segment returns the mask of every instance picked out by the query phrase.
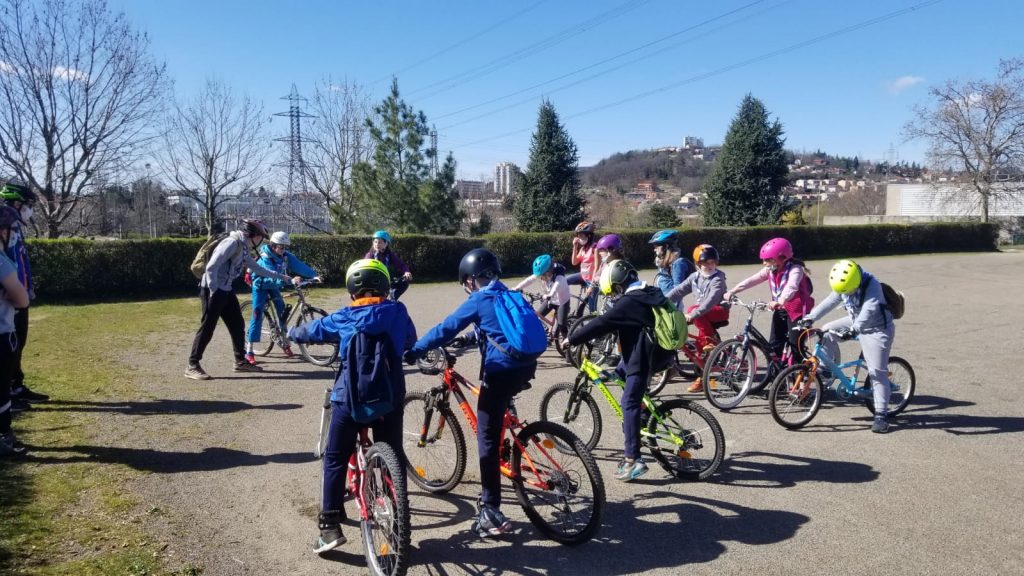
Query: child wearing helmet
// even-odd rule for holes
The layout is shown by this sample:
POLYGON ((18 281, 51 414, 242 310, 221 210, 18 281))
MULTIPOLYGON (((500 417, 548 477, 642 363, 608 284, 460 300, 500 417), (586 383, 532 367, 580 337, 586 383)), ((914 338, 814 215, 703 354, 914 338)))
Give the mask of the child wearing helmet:
MULTIPOLYGON (((16 266, 18 278, 27 291, 30 301, 35 299, 33 279, 24 229, 32 220, 33 208, 38 198, 30 187, 12 182, 8 182, 0 190, 0 194, 5 204, 13 209, 20 217, 12 226, 5 253, 16 266)), ((21 404, 49 401, 49 396, 32 390, 23 382, 25 377, 22 367, 22 355, 28 339, 29 323, 29 306, 15 310, 14 322, 17 345, 14 356, 13 375, 10 382, 12 403, 21 404)))
MULTIPOLYGON (((510 348, 509 340, 501 329, 495 309, 497 300, 508 288, 500 281, 501 267, 497 257, 489 250, 478 248, 464 254, 459 266, 459 283, 469 295, 464 303, 416 342, 406 354, 406 363, 413 363, 428 351, 450 340, 471 324, 478 327, 483 336, 480 340, 482 358, 480 378, 482 382, 477 405, 477 440, 480 459, 481 493, 478 503, 478 513, 469 530, 481 537, 495 537, 512 531, 512 524, 500 510, 501 499, 500 442, 504 416, 513 397, 521 391, 529 387, 529 381, 534 377, 537 365, 536 357, 513 355, 507 352, 510 348)), ((541 320, 533 317, 539 326, 541 320)))
POLYGON ((393 293, 392 298, 396 300, 407 290, 412 279, 411 271, 407 265, 391 248, 392 238, 386 230, 378 230, 373 234, 371 250, 366 253, 364 259, 375 259, 384 263, 388 270, 391 278, 393 293))
POLYGON ((0 209, 0 240, 3 244, 4 254, 0 254, 0 287, 2 291, 0 298, 0 459, 24 455, 27 451, 25 446, 18 441, 12 429, 11 392, 10 383, 14 375, 17 340, 15 328, 15 313, 17 309, 27 308, 30 302, 28 291, 19 279, 17 267, 6 255, 8 246, 11 242, 14 228, 20 218, 17 209, 3 205, 0 209))
POLYGON ((770 339, 771 348, 776 355, 781 356, 788 340, 797 359, 802 357, 796 339, 799 333, 792 330, 796 323, 815 305, 812 295, 813 287, 803 261, 793 258, 793 249, 791 243, 783 238, 772 238, 760 248, 760 258, 764 265, 763 269, 742 281, 723 296, 726 300, 751 287, 767 281, 769 285, 771 296, 769 307, 773 312, 770 339))
POLYGON ((566 345, 576 346, 617 331, 623 357, 615 370, 627 382, 622 397, 624 448, 624 454, 618 465, 615 477, 624 482, 632 481, 647 472, 648 468, 640 456, 640 437, 642 398, 651 374, 665 369, 674 357, 674 350, 663 350, 651 336, 655 324, 654 307, 665 304, 666 300, 660 289, 639 280, 636 269, 626 260, 617 260, 607 265, 602 273, 599 284, 602 295, 618 297, 615 306, 582 326, 570 334, 566 345))
POLYGON ((678 245, 678 233, 674 230, 660 230, 653 235, 648 243, 652 245, 655 255, 655 263, 657 270, 655 282, 665 295, 696 271, 691 264, 683 255, 678 245))
MULTIPOLYGON (((260 342, 265 305, 268 300, 272 301, 278 316, 280 326, 285 327, 287 317, 285 303, 281 295, 282 281, 273 278, 257 277, 252 281, 252 317, 249 324, 246 343, 246 360, 251 364, 257 364, 253 352, 254 342, 260 342)), ((304 278, 320 278, 315 270, 292 254, 287 248, 291 245, 290 236, 284 231, 273 232, 269 244, 261 246, 258 263, 265 268, 293 277, 291 282, 297 284, 304 278)), ((289 358, 294 355, 287 341, 283 348, 283 353, 289 358)))
POLYGON ((208 380, 212 377, 202 369, 200 362, 217 326, 218 320, 223 320, 228 329, 232 342, 235 362, 234 372, 260 372, 262 368, 247 361, 245 357, 245 324, 237 297, 233 289, 234 280, 247 268, 256 276, 274 278, 287 282, 293 281, 289 276, 263 267, 252 257, 251 252, 270 235, 264 223, 257 219, 245 219, 237 231, 232 232, 219 242, 210 254, 204 273, 200 281, 200 296, 202 308, 201 322, 193 341, 185 377, 197 380, 208 380))
POLYGON ((803 318, 802 325, 809 326, 836 307, 841 303, 847 312, 845 316, 824 325, 823 346, 832 359, 836 357, 839 341, 857 337, 873 388, 869 391, 865 389, 857 394, 872 394, 875 410, 874 421, 871 430, 876 433, 886 433, 889 429, 887 414, 891 385, 888 375, 888 364, 895 334, 895 326, 879 281, 852 260, 840 260, 830 270, 829 281, 832 292, 803 318))
POLYGON ((388 371, 392 396, 397 407, 372 423, 373 441, 387 443, 403 459, 402 440, 403 400, 407 391, 402 364, 402 351, 416 340, 416 330, 404 304, 388 299, 391 283, 388 271, 384 263, 371 259, 361 259, 351 264, 346 273, 346 284, 352 303, 327 316, 290 329, 287 335, 291 341, 306 343, 338 342, 340 366, 331 394, 332 412, 323 464, 322 502, 318 520, 319 534, 313 545, 314 553, 324 553, 346 542, 340 526, 347 519, 343 504, 347 468, 359 431, 368 425, 356 422, 349 405, 348 361, 352 353, 358 366, 372 365, 374 361, 369 352, 349 351, 349 344, 359 334, 385 335, 389 345, 388 371))
MULTIPOLYGON (((579 273, 572 274, 567 277, 567 284, 572 285, 581 285, 589 288, 593 285, 598 277, 598 269, 600 265, 600 258, 597 252, 595 235, 596 227, 592 222, 584 221, 576 226, 572 243, 571 266, 579 266, 579 273)), ((584 299, 590 312, 596 310, 598 291, 587 291, 584 299)))
POLYGON ((567 327, 570 297, 570 289, 565 276, 565 267, 555 262, 549 254, 542 254, 533 261, 532 268, 533 273, 515 286, 513 290, 519 291, 540 279, 545 287, 544 302, 536 311, 542 319, 554 310, 556 321, 551 333, 555 337, 561 339, 567 334, 567 327))
MULTIPOLYGON (((728 323, 729 311, 721 303, 727 290, 725 273, 718 268, 719 254, 711 244, 701 244, 694 249, 693 258, 699 269, 665 295, 668 299, 680 306, 685 295, 691 293, 696 295, 696 303, 687 309, 685 315, 687 322, 695 326, 698 331, 696 343, 698 349, 706 353, 721 341, 717 329, 728 323)), ((698 377, 686 391, 692 393, 701 392, 703 388, 702 379, 698 377)))

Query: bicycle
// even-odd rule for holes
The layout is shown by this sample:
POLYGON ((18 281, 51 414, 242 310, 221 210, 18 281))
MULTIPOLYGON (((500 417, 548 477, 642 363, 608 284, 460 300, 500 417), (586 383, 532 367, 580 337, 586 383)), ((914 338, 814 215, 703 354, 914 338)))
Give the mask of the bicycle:
MULTIPOLYGON (((654 458, 670 475, 687 480, 705 480, 716 472, 724 459, 725 447, 724 431, 711 412, 692 401, 680 398, 659 401, 646 392, 643 399, 641 439, 654 458)), ((548 389, 542 397, 540 405, 540 419, 561 424, 573 430, 584 442, 588 449, 594 449, 599 442, 603 426, 600 411, 591 391, 595 385, 621 421, 623 416, 622 407, 609 391, 608 382, 625 390, 625 380, 583 357, 578 367, 579 373, 574 383, 559 383, 548 389)))
MULTIPOLYGON (((532 524, 544 535, 561 544, 576 545, 591 539, 599 528, 605 505, 605 492, 601 473, 593 456, 582 441, 565 428, 551 422, 525 422, 517 416, 514 399, 504 417, 500 446, 501 473, 510 479, 520 504, 532 524), (556 451, 557 442, 566 447, 556 451)), ((410 480, 429 493, 447 493, 461 482, 467 463, 466 438, 451 406, 453 398, 472 430, 477 432, 477 418, 466 397, 463 387, 479 396, 479 389, 454 370, 455 357, 445 352, 445 367, 440 373, 441 382, 425 392, 409 393, 405 399, 405 418, 404 447, 410 480)))
MULTIPOLYGON (((850 362, 838 363, 825 352, 822 343, 823 330, 809 329, 801 333, 800 339, 816 336, 818 340, 807 360, 784 369, 775 379, 769 391, 769 404, 772 415, 776 422, 788 429, 799 429, 811 422, 818 412, 823 401, 824 391, 833 387, 838 398, 844 401, 863 399, 866 408, 874 415, 874 404, 870 374, 865 379, 862 385, 858 385, 860 371, 865 365, 863 355, 850 362), (854 368, 853 375, 847 375, 846 370, 854 368)), ((891 392, 888 416, 895 416, 902 412, 912 399, 916 388, 916 378, 913 368, 905 359, 890 355, 887 367, 891 384, 891 392)))
MULTIPOLYGON (((287 332, 289 319, 295 318, 294 326, 298 326, 319 318, 325 317, 329 314, 324 310, 308 303, 303 288, 322 281, 314 279, 303 281, 293 286, 294 291, 282 295, 285 300, 294 298, 298 300, 296 306, 287 302, 283 319, 278 317, 272 301, 268 300, 264 306, 261 340, 253 343, 253 353, 258 356, 267 356, 276 345, 284 350, 288 345, 287 332), (291 314, 297 310, 297 314, 291 314)), ((338 343, 309 344, 297 344, 300 353, 306 361, 319 366, 328 366, 336 360, 338 353, 338 343)), ((247 327, 251 319, 252 301, 241 302, 242 314, 247 327)))
MULTIPOLYGON (((361 538, 367 565, 371 574, 381 576, 402 576, 407 572, 411 547, 411 524, 405 468, 401 459, 392 447, 383 442, 370 442, 368 426, 360 431, 355 451, 349 459, 345 494, 353 498, 359 511, 361 538)), ((319 438, 314 453, 315 458, 320 459, 325 451, 332 407, 330 399, 332 390, 328 387, 324 397, 319 438)))
MULTIPOLYGON (((697 348, 697 335, 689 332, 684 346, 678 350, 669 368, 657 374, 652 379, 648 389, 648 394, 654 396, 662 391, 675 374, 681 377, 690 379, 702 377, 703 372, 709 353, 697 348), (681 363, 678 356, 679 351, 683 353, 689 364, 681 363)), ((730 321, 726 320, 721 322, 713 322, 712 326, 715 330, 715 341, 722 341, 716 330, 728 325, 730 321)))
MULTIPOLYGON (((539 319, 545 324, 548 337, 548 344, 554 346, 559 355, 564 356, 566 352, 562 345, 563 335, 558 335, 557 324, 557 311, 551 311, 547 314, 536 313, 536 306, 539 302, 547 306, 548 300, 544 295, 523 291, 522 294, 531 308, 533 308, 539 319)), ((570 315, 567 318, 567 323, 575 319, 571 314, 574 307, 572 303, 576 303, 575 309, 581 310, 579 304, 580 300, 578 296, 570 295, 570 315)))
MULTIPOLYGON (((570 346, 565 356, 573 366, 579 366, 583 357, 598 365, 616 365, 621 357, 619 347, 618 337, 615 332, 611 332, 601 337, 575 346, 570 346)), ((614 299, 606 298, 600 302, 598 311, 581 316, 569 324, 568 333, 572 333, 608 310, 614 305, 614 299)))
POLYGON ((729 410, 739 405, 749 393, 763 390, 782 369, 792 365, 796 357, 788 340, 781 356, 777 356, 772 350, 768 340, 753 324, 755 313, 768 310, 769 303, 760 301, 745 303, 734 295, 728 304, 748 309, 748 317, 741 332, 732 338, 724 340, 708 353, 701 376, 705 396, 710 403, 721 410, 729 410), (764 374, 759 376, 759 359, 766 359, 764 374))

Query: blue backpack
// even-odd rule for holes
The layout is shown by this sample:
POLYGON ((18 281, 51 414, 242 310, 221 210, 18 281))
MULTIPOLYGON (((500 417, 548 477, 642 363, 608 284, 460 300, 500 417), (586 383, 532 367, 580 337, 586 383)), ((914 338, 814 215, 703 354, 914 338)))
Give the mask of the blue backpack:
POLYGON ((348 341, 342 377, 347 389, 349 405, 352 417, 358 423, 370 423, 393 411, 397 407, 391 376, 391 361, 393 346, 387 333, 375 334, 358 332, 348 341))
POLYGON ((488 335, 488 339, 501 352, 517 360, 534 359, 542 354, 547 349, 547 335, 540 320, 525 299, 520 293, 506 290, 499 290, 494 300, 494 308, 497 320, 503 334, 508 341, 509 349, 504 348, 488 335))

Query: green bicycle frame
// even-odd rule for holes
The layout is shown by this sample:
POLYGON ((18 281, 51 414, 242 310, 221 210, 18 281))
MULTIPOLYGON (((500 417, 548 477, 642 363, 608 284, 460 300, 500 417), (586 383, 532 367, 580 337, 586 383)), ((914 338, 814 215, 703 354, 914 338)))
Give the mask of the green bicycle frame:
MULTIPOLYGON (((614 383, 620 388, 625 389, 625 381, 617 376, 613 375, 584 357, 580 366, 580 370, 601 392, 621 421, 624 417, 620 403, 612 394, 606 383, 608 380, 614 383)), ((649 395, 645 392, 642 399, 643 404, 654 419, 660 423, 664 423, 664 419, 659 409, 649 395)), ((670 427, 665 429, 673 443, 679 446, 685 445, 685 441, 673 432, 670 427)), ((640 432, 642 437, 661 437, 657 434, 653 434, 642 428, 640 432)))

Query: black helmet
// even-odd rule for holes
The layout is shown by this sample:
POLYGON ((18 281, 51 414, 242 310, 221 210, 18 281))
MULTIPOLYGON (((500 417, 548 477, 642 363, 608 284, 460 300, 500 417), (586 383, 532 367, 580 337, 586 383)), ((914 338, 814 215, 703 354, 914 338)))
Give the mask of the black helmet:
POLYGON ((37 195, 31 191, 30 187, 10 182, 0 188, 0 196, 4 201, 9 202, 20 201, 29 204, 34 204, 37 200, 37 195))
POLYGON ((364 292, 369 291, 381 296, 387 296, 390 290, 390 275, 385 265, 380 261, 373 259, 362 259, 354 262, 348 269, 346 273, 346 285, 349 292, 353 295, 358 295, 364 292))
POLYGON ((483 248, 478 248, 470 251, 465 254, 462 259, 459 266, 459 281, 463 286, 468 278, 487 277, 500 277, 501 273, 501 268, 498 259, 495 254, 488 250, 483 248))
POLYGON ((245 219, 240 229, 243 233, 250 237, 258 235, 264 238, 269 238, 270 234, 266 226, 261 219, 245 219))
POLYGON ((0 206, 0 229, 11 229, 16 223, 20 222, 20 215, 17 210, 10 206, 0 206))
POLYGON ((602 270, 599 281, 599 286, 600 292, 604 295, 610 295, 616 292, 623 292, 624 288, 638 279, 638 274, 634 266, 627 261, 619 259, 607 264, 602 270))

